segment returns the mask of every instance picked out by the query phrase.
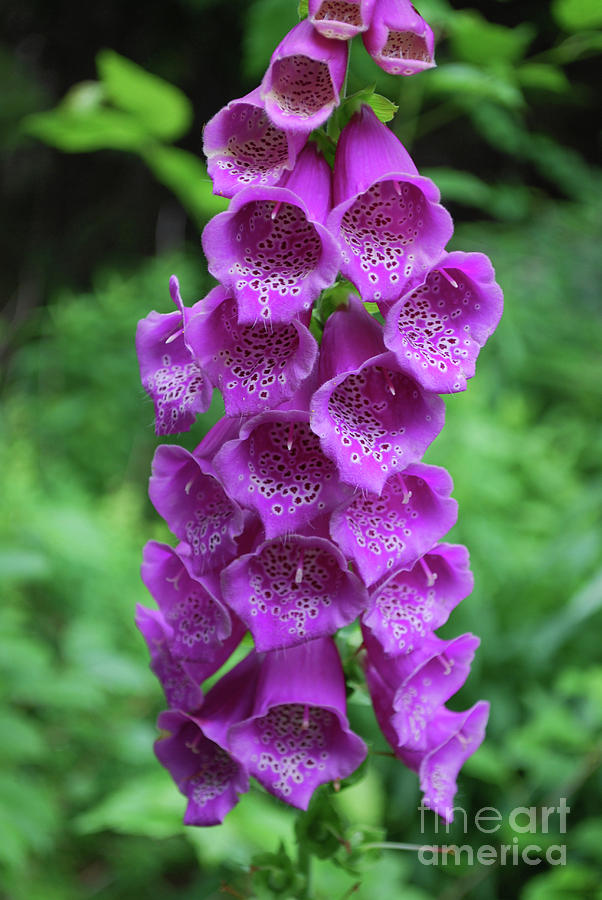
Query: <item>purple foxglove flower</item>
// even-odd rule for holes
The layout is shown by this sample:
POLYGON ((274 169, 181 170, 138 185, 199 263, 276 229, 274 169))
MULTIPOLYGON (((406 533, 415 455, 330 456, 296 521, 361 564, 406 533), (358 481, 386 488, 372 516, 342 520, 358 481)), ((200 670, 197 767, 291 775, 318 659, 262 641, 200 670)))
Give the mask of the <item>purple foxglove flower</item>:
POLYGON ((203 664, 208 669, 201 680, 216 672, 239 644, 246 630, 238 618, 231 615, 221 597, 218 574, 211 574, 194 579, 189 573, 185 563, 186 557, 182 557, 170 546, 151 540, 144 548, 141 572, 142 580, 157 603, 166 622, 173 629, 168 648, 175 659, 203 664))
POLYGON ((268 118, 258 88, 242 98, 231 101, 208 122, 203 131, 203 147, 207 160, 208 172, 213 181, 215 193, 230 198, 244 187, 251 185, 272 185, 277 183, 286 171, 292 169, 296 159, 306 140, 306 134, 286 131, 274 125, 268 118))
POLYGON ((466 712, 454 712, 442 707, 428 729, 428 749, 425 755, 420 758, 418 770, 424 804, 433 810, 448 822, 453 820, 453 802, 457 789, 457 776, 465 761, 476 751, 483 741, 489 713, 489 703, 480 700, 466 712))
POLYGON ((453 801, 457 788, 457 778, 462 765, 478 748, 483 740, 489 712, 489 703, 480 700, 471 709, 461 712, 453 712, 441 706, 427 727, 427 749, 418 751, 399 747, 396 731, 391 723, 392 706, 394 691, 386 682, 375 667, 369 666, 366 670, 366 679, 372 698, 374 710, 380 729, 400 760, 409 768, 419 774, 424 804, 450 823, 453 819, 453 801))
POLYGON ((236 555, 237 549, 235 538, 243 532, 245 517, 240 507, 227 496, 220 482, 214 475, 211 465, 206 460, 197 458, 183 448, 176 445, 160 445, 155 452, 149 484, 149 496, 158 513, 164 518, 173 534, 190 546, 190 571, 196 577, 222 566, 236 555))
POLYGON ((159 716, 158 727, 169 734, 155 741, 155 753, 160 762, 171 774, 179 789, 189 799, 183 824, 203 826, 219 824, 238 801, 238 795, 248 791, 249 781, 246 769, 229 751, 227 731, 233 725, 251 714, 258 671, 258 659, 254 652, 223 677, 209 692, 201 709, 194 716, 175 711, 166 711, 159 716))
POLYGON ((204 412, 210 407, 212 391, 211 384, 199 366, 184 338, 183 325, 190 311, 182 303, 177 276, 171 276, 169 284, 171 297, 178 308, 177 312, 162 314, 153 311, 145 318, 139 321, 136 334, 136 346, 143 388, 153 401, 155 412, 155 430, 158 435, 165 435, 188 431, 194 422, 196 413, 204 412))
POLYGON ((170 648, 174 630, 166 622, 160 611, 147 608, 139 604, 136 608, 136 624, 146 642, 151 658, 150 667, 162 686, 169 706, 188 712, 193 711, 201 705, 204 696, 199 686, 206 676, 204 666, 185 662, 174 658, 170 648))
POLYGON ((336 242, 323 224, 330 207, 330 168, 314 144, 309 144, 301 153, 291 174, 276 187, 253 186, 242 190, 232 199, 228 210, 215 216, 204 228, 202 240, 210 271, 237 300, 239 323, 254 324, 262 320, 268 322, 290 322, 300 313, 307 313, 321 291, 332 284, 338 271, 340 256, 336 242))
POLYGON ((214 464, 223 481, 229 483, 229 495, 241 505, 254 509, 261 518, 267 539, 299 531, 315 517, 332 511, 351 488, 340 484, 335 464, 323 454, 317 437, 309 426, 309 414, 302 411, 276 411, 263 414, 242 425, 239 439, 226 443, 215 458, 214 464))
POLYGON ((319 436, 324 453, 336 462, 341 480, 379 495, 389 477, 420 458, 443 426, 445 410, 443 401, 434 394, 425 393, 416 381, 401 369, 393 353, 381 352, 366 359, 364 352, 371 346, 382 347, 381 326, 366 312, 358 298, 350 297, 349 307, 335 312, 326 322, 320 358, 321 373, 325 382, 313 396, 311 404, 311 428, 319 436))
POLYGON ((446 470, 440 467, 415 463, 387 480, 380 495, 357 491, 353 499, 332 514, 330 529, 332 538, 337 542, 346 556, 353 560, 365 584, 369 587, 389 571, 400 568, 408 569, 455 524, 457 517, 457 502, 449 496, 454 484, 446 470))
POLYGON ((319 34, 308 20, 303 20, 290 31, 276 48, 261 85, 261 95, 268 116, 277 127, 286 131, 307 134, 324 123, 338 104, 347 69, 348 55, 348 43, 326 38, 319 34))
POLYGON ((222 391, 227 416, 251 415, 275 408, 292 396, 312 371, 317 357, 317 343, 305 325, 297 319, 285 324, 273 324, 268 328, 263 321, 253 325, 239 325, 236 302, 221 285, 213 289, 202 302, 199 312, 189 318, 186 327, 186 335, 195 356, 212 383, 222 391))
POLYGON ((460 391, 466 389, 466 380, 474 375, 476 358, 480 349, 497 326, 502 314, 503 294, 495 279, 495 274, 489 259, 483 253, 465 253, 457 251, 443 256, 435 268, 430 271, 423 284, 410 291, 394 304, 386 314, 384 337, 385 344, 395 353, 400 363, 428 390, 443 393, 460 391))
POLYGON ((375 0, 309 0, 309 20, 317 31, 325 37, 332 39, 347 40, 368 29, 375 0))
POLYGON ((409 0, 376 0, 368 31, 363 36, 365 47, 376 63, 389 74, 408 76, 435 66, 434 57, 434 36, 431 28, 418 13, 409 0))
POLYGON ((245 721, 232 727, 229 733, 232 751, 269 792, 296 807, 306 809, 316 787, 331 780, 348 777, 360 764, 367 754, 364 742, 350 730, 346 714, 344 677, 335 644, 330 638, 322 638, 289 649, 266 654, 260 673, 252 715, 245 721))
POLYGON ((393 655, 410 653, 416 650, 431 632, 445 624, 452 609, 462 600, 470 594, 473 588, 473 577, 468 567, 469 561, 468 551, 463 546, 442 543, 432 549, 420 559, 410 571, 398 570, 372 591, 368 610, 363 617, 363 623, 380 643, 387 654, 393 655))
POLYGON ((450 823, 453 819, 453 801, 457 788, 456 779, 463 764, 478 748, 483 741, 490 705, 482 700, 465 712, 453 712, 442 706, 438 709, 426 727, 426 750, 414 750, 399 746, 397 733, 391 721, 394 714, 393 703, 395 692, 375 666, 369 664, 366 669, 366 679, 372 699, 375 713, 380 729, 400 760, 409 768, 419 774, 424 803, 450 823))
MULTIPOLYGON (((427 749, 427 727, 441 706, 461 688, 468 676, 475 652, 480 643, 479 639, 471 634, 466 634, 450 641, 438 641, 431 651, 428 659, 421 661, 414 671, 404 679, 396 690, 393 701, 394 714, 391 723, 397 735, 399 746, 414 750, 427 749)), ((414 654, 394 659, 410 660, 414 654)))
POLYGON ((222 573, 222 588, 224 599, 251 630, 258 652, 290 647, 311 639, 333 634, 341 627, 352 622, 367 605, 367 593, 358 578, 348 570, 345 560, 339 549, 323 537, 294 535, 285 540, 278 538, 261 544, 254 553, 244 555, 230 564, 222 573))
POLYGON ((327 227, 338 239, 341 251, 341 272, 357 287, 364 301, 394 301, 436 263, 453 232, 453 224, 449 213, 439 204, 440 194, 433 182, 420 175, 407 152, 389 128, 380 122, 369 106, 363 106, 361 112, 354 115, 342 132, 336 150, 334 177, 334 208, 328 218, 327 227))

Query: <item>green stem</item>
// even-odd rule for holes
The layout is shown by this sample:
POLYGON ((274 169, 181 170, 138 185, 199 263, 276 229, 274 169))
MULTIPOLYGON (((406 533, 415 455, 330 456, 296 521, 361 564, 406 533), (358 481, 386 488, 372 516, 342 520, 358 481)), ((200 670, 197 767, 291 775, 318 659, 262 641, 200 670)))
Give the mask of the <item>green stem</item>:
POLYGON ((372 843, 364 844, 357 848, 361 851, 366 851, 376 849, 390 849, 406 851, 418 851, 426 849, 434 851, 438 851, 443 853, 448 851, 433 845, 393 842, 376 842, 372 843))
POLYGON ((298 869, 305 877, 305 882, 303 890, 299 895, 300 898, 310 898, 311 894, 311 856, 306 847, 299 841, 298 848, 298 869))

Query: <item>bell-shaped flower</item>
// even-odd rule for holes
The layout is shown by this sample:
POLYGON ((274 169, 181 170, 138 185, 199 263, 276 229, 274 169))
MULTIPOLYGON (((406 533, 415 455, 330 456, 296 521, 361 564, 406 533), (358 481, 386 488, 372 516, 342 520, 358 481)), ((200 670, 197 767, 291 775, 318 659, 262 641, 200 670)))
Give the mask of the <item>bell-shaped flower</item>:
POLYGON ((363 615, 363 623, 380 643, 387 654, 394 655, 411 653, 421 646, 428 635, 446 622, 452 609, 472 592, 474 580, 469 568, 469 556, 465 546, 442 543, 433 548, 418 561, 410 571, 398 569, 372 591, 367 612, 363 615))
POLYGON ((307 134, 324 123, 339 104, 348 63, 348 46, 346 42, 325 38, 315 30, 310 21, 302 20, 286 35, 274 52, 262 82, 260 92, 268 116, 277 127, 286 131, 307 134))
POLYGON ((215 216, 204 228, 202 240, 210 271, 237 300, 239 323, 254 324, 261 320, 268 322, 290 322, 299 314, 308 312, 320 292, 332 284, 338 272, 340 254, 336 241, 324 225, 331 203, 331 178, 329 166, 314 144, 308 144, 299 156, 292 172, 284 178, 278 186, 251 186, 240 191, 232 200, 228 210, 215 216))
POLYGON ((481 253, 465 253, 458 251, 446 254, 428 274, 423 284, 408 292, 386 312, 384 342, 396 355, 401 364, 428 390, 443 393, 460 391, 466 389, 466 380, 474 375, 476 359, 480 349, 497 326, 502 314, 503 295, 488 257, 481 253))
POLYGON ((308 16, 309 20, 317 31, 326 38, 344 40, 350 39, 358 34, 367 30, 370 22, 374 0, 309 0, 308 9, 308 16))
POLYGON ((341 271, 358 289, 364 301, 395 301, 437 262, 453 232, 453 224, 449 213, 439 204, 440 194, 434 182, 420 175, 408 153, 389 128, 378 120, 372 109, 365 105, 351 119, 342 132, 337 146, 334 173, 334 208, 328 218, 327 226, 337 238, 341 251, 341 271))
POLYGON ((195 576, 202 575, 225 564, 237 554, 236 537, 242 533, 245 522, 245 515, 238 505, 228 497, 207 460, 198 458, 178 445, 161 445, 156 450, 152 465, 152 473, 149 483, 149 496, 158 513, 164 518, 173 534, 189 546, 191 573, 195 576))
POLYGON ((172 631, 169 643, 171 653, 175 659, 202 664, 208 669, 202 680, 217 671, 239 644, 246 630, 238 618, 232 615, 222 600, 218 574, 213 573, 197 578, 192 577, 186 566, 187 559, 169 546, 155 541, 149 541, 144 548, 141 572, 142 580, 155 600, 172 631))
POLYGON ((205 665, 185 662, 175 658, 171 651, 173 628, 165 621, 162 612, 137 604, 135 622, 147 645, 151 658, 150 667, 162 686, 169 706, 187 712, 195 711, 202 703, 203 695, 199 684, 207 677, 205 665))
POLYGON ((313 370, 318 351, 317 343, 305 325, 297 319, 284 323, 267 325, 264 321, 244 325, 238 324, 238 312, 236 302, 227 290, 218 284, 198 306, 200 310, 189 318, 186 327, 186 337, 196 358, 214 386, 222 391, 227 416, 247 416, 273 409, 290 398, 313 370))
POLYGON ((323 452, 335 461, 342 481, 380 495, 387 478, 419 459, 443 427, 445 408, 442 400, 434 394, 424 392, 418 383, 401 368, 392 352, 383 352, 382 326, 369 315, 358 299, 351 296, 348 308, 339 310, 329 317, 323 335, 320 359, 322 385, 311 400, 311 427, 320 438, 323 452))
POLYGON ((401 473, 393 475, 386 481, 381 494, 359 492, 347 503, 333 513, 330 526, 331 536, 339 545, 347 557, 353 560, 365 584, 369 586, 394 569, 408 569, 455 524, 457 517, 457 502, 449 496, 454 485, 449 473, 441 467, 413 463, 401 473))
MULTIPOLYGON (((395 715, 394 704, 396 688, 390 684, 375 665, 369 662, 366 666, 366 680, 371 696, 374 710, 380 729, 399 759, 409 768, 419 774, 423 803, 449 822, 453 821, 453 801, 457 788, 457 778, 462 765, 478 748, 483 740, 489 712, 489 703, 480 700, 471 709, 461 712, 454 712, 440 705, 426 725, 424 749, 417 750, 399 745, 399 737, 392 721, 395 715)), ((399 656, 397 660, 409 658, 399 656)))
POLYGON ((155 742, 155 753, 162 765, 169 771, 182 794, 189 799, 183 823, 189 825, 206 826, 219 824, 238 801, 239 795, 249 790, 248 772, 230 751, 227 735, 228 729, 234 724, 248 717, 252 710, 258 670, 258 658, 253 652, 221 679, 208 694, 201 709, 192 716, 171 710, 160 714, 157 725, 166 734, 155 742))
POLYGON ((207 160, 208 172, 213 182, 214 193, 230 198, 243 188, 252 185, 272 185, 277 183, 286 171, 291 170, 298 154, 306 141, 306 135, 283 130, 272 123, 266 113, 260 95, 260 88, 255 89, 243 98, 232 100, 207 123, 203 131, 203 147, 207 160))
POLYGON ((318 438, 309 426, 309 413, 291 410, 267 412, 242 425, 239 439, 226 443, 214 459, 214 464, 223 481, 229 485, 229 495, 241 505, 255 510, 261 519, 267 539, 299 531, 314 518, 332 511, 352 489, 340 483, 335 464, 323 454, 318 438))
POLYGON ((431 28, 419 14, 409 0, 375 0, 369 28, 363 36, 365 47, 376 63, 389 74, 408 76, 435 66, 434 55, 434 36, 431 28))
MULTIPOLYGON (((481 641, 472 634, 466 634, 450 641, 438 641, 429 649, 429 658, 420 661, 415 670, 405 677, 396 690, 393 701, 394 714, 391 723, 397 735, 399 746, 415 750, 427 749, 427 727, 434 717, 438 709, 462 687, 468 676, 474 655, 481 641)), ((394 659, 410 660, 414 654, 394 659)))
POLYGON ((366 608, 368 596, 359 578, 349 571, 344 557, 336 546, 322 537, 293 535, 285 539, 278 538, 262 543, 255 552, 241 556, 229 565, 222 574, 222 588, 224 599, 251 631, 258 651, 268 651, 292 646, 311 639, 333 634, 340 628, 352 622, 366 608))
MULTIPOLYGON (((479 700, 472 708, 462 712, 454 712, 442 707, 430 725, 428 731, 428 750, 413 760, 411 767, 418 771, 424 804, 448 822, 453 820, 454 797, 457 791, 457 777, 466 760, 477 750, 483 741, 489 714, 489 702, 479 700)), ((410 759, 406 757, 406 764, 410 766, 410 759)))
POLYGON ((136 346, 143 388, 153 401, 155 412, 155 430, 158 435, 167 435, 188 431, 194 422, 197 413, 205 412, 210 406, 213 387, 195 359, 184 337, 183 326, 190 310, 183 305, 176 276, 171 276, 169 284, 171 297, 178 308, 176 312, 164 314, 153 311, 145 318, 139 321, 136 333, 136 346))
POLYGON ((375 715, 382 732, 397 756, 408 768, 419 774, 420 788, 423 793, 423 803, 449 823, 453 820, 454 797, 457 790, 457 778, 463 764, 478 748, 484 739, 489 710, 489 702, 479 701, 467 711, 455 712, 441 706, 426 727, 426 750, 414 750, 399 746, 397 733, 392 724, 394 691, 375 667, 369 665, 366 669, 366 679, 372 699, 375 715))
POLYGON ((247 767, 249 771, 269 792, 296 807, 306 809, 316 787, 330 781, 347 777, 361 764, 367 752, 364 742, 350 730, 346 714, 345 686, 342 668, 335 644, 330 637, 306 642, 296 647, 266 654, 261 668, 252 715, 245 721, 232 727, 229 734, 232 751, 247 767))

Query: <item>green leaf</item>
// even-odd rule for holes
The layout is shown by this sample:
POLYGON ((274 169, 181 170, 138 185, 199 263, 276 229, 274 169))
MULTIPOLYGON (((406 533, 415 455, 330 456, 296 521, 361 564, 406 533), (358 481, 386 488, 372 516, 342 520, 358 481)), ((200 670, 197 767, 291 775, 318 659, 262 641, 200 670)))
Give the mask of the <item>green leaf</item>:
POLYGON ((298 5, 298 15, 300 20, 307 18, 308 14, 308 0, 299 0, 298 5))
POLYGON ((371 93, 365 101, 373 110, 380 121, 386 123, 393 119, 399 108, 398 106, 386 97, 376 93, 371 93))
POLYGON ((467 63, 456 63, 430 71, 424 87, 432 93, 452 98, 460 106, 474 106, 477 101, 490 100, 506 107, 518 108, 525 104, 522 95, 514 80, 513 69, 491 72, 467 63))
POLYGON ((563 71, 558 66, 541 63, 526 63, 519 67, 517 71, 519 83, 524 87, 528 88, 546 90, 560 93, 564 93, 570 89, 570 84, 563 71))
POLYGON ((597 0, 555 0, 552 4, 552 12, 559 25, 566 31, 576 31, 594 28, 602 26, 602 4, 597 0))
POLYGON ((488 66, 499 62, 514 64, 523 58, 527 48, 535 36, 536 30, 533 25, 524 23, 512 29, 486 21, 481 15, 472 11, 457 13, 449 22, 451 41, 455 57, 466 62, 488 66))
POLYGON ((151 774, 138 776, 107 797, 97 806, 76 818, 74 824, 76 832, 84 835, 108 829, 124 834, 140 835, 157 839, 179 834, 183 831, 182 819, 186 803, 185 799, 177 790, 166 772, 157 767, 151 774))
POLYGON ((188 131, 193 119, 193 111, 190 102, 178 88, 155 75, 148 72, 133 62, 111 50, 103 50, 96 57, 97 68, 103 85, 110 100, 118 107, 134 116, 150 135, 166 140, 176 140, 188 131))
POLYGON ((199 158, 179 148, 156 144, 143 149, 143 158, 157 179, 169 188, 173 192, 195 220, 201 225, 214 215, 225 210, 228 204, 227 200, 212 193, 212 185, 204 165, 199 158))
POLYGON ((48 144, 66 152, 87 152, 102 149, 113 149, 135 151, 140 149, 147 139, 147 133, 134 118, 123 112, 106 108, 76 108, 62 104, 53 110, 31 115, 24 119, 22 127, 24 132, 48 144))

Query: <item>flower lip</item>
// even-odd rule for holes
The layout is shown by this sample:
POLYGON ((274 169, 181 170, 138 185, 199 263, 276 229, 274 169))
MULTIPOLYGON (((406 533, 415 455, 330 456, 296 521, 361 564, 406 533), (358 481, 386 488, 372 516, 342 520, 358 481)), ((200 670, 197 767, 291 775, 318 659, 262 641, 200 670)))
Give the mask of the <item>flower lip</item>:
POLYGON ((186 326, 187 338, 195 356, 213 384, 222 391, 227 416, 256 415, 279 406, 290 399, 312 372, 318 353, 317 342, 305 325, 296 318, 287 323, 272 323, 268 328, 263 321, 255 325, 238 323, 238 311, 235 298, 219 284, 206 298, 200 312, 190 318, 186 326))
POLYGON ((288 648, 332 634, 355 619, 367 605, 368 596, 360 580, 348 570, 346 561, 340 550, 330 541, 321 537, 294 534, 285 538, 274 538, 259 545, 255 552, 241 556, 230 564, 222 574, 222 589, 225 600, 252 632, 256 648, 260 652, 288 648))
POLYGON ((252 184, 263 185, 272 185, 278 182, 286 172, 292 169, 296 159, 306 140, 306 135, 282 130, 269 120, 260 96, 260 88, 255 89, 244 97, 232 101, 212 118, 203 128, 203 149, 208 161, 208 171, 214 185, 214 193, 231 198, 240 190, 252 184))
POLYGON ((466 381, 474 375, 476 360, 480 349, 498 324, 502 311, 503 297, 490 262, 484 254, 456 252, 445 254, 427 274, 422 284, 416 285, 385 311, 384 341, 425 389, 440 393, 455 392, 466 389, 466 381))
POLYGON ((387 478, 419 459, 443 427, 445 412, 444 402, 436 395, 424 392, 413 378, 405 373, 391 351, 366 360, 357 371, 340 373, 322 385, 314 395, 311 404, 311 427, 320 438, 324 453, 336 461, 340 480, 380 495, 387 478))
POLYGON ((363 617, 363 623, 380 643, 387 654, 395 655, 414 651, 426 638, 429 633, 445 624, 452 609, 473 590, 474 580, 469 568, 469 554, 464 546, 442 543, 430 549, 410 570, 398 569, 374 587, 370 597, 370 605, 363 617))
POLYGON ((343 84, 347 65, 348 47, 346 42, 325 38, 316 31, 308 20, 303 20, 288 33, 275 51, 261 85, 261 95, 267 114, 274 124, 286 131, 308 133, 323 124, 340 101, 339 93, 343 84))
POLYGON ((359 493, 332 513, 330 525, 331 534, 348 558, 352 558, 365 584, 370 586, 395 569, 412 567, 455 523, 457 518, 457 502, 449 496, 453 486, 451 478, 444 468, 416 463, 387 479, 379 496, 369 493, 359 493))
POLYGON ((226 443, 215 458, 215 467, 223 478, 229 478, 231 496, 242 505, 254 509, 262 520, 267 539, 299 531, 317 516, 326 514, 339 504, 350 489, 339 483, 335 465, 321 450, 317 436, 309 427, 309 413, 301 410, 279 410, 264 413, 243 424, 238 439, 226 443))
POLYGON ((240 324, 253 324, 262 319, 276 323, 289 322, 298 314, 308 312, 320 291, 333 283, 339 268, 339 251, 335 240, 321 223, 313 219, 306 203, 298 194, 285 187, 249 187, 242 190, 232 200, 228 211, 218 214, 204 228, 202 239, 209 270, 237 299, 240 324))
POLYGON ((349 40, 368 28, 374 0, 309 0, 309 20, 317 31, 325 37, 332 39, 349 40))
POLYGON ((363 37, 365 47, 376 63, 389 74, 408 76, 435 66, 434 55, 434 36, 431 28, 415 9, 409 0, 376 0, 375 6, 369 28, 363 37))

